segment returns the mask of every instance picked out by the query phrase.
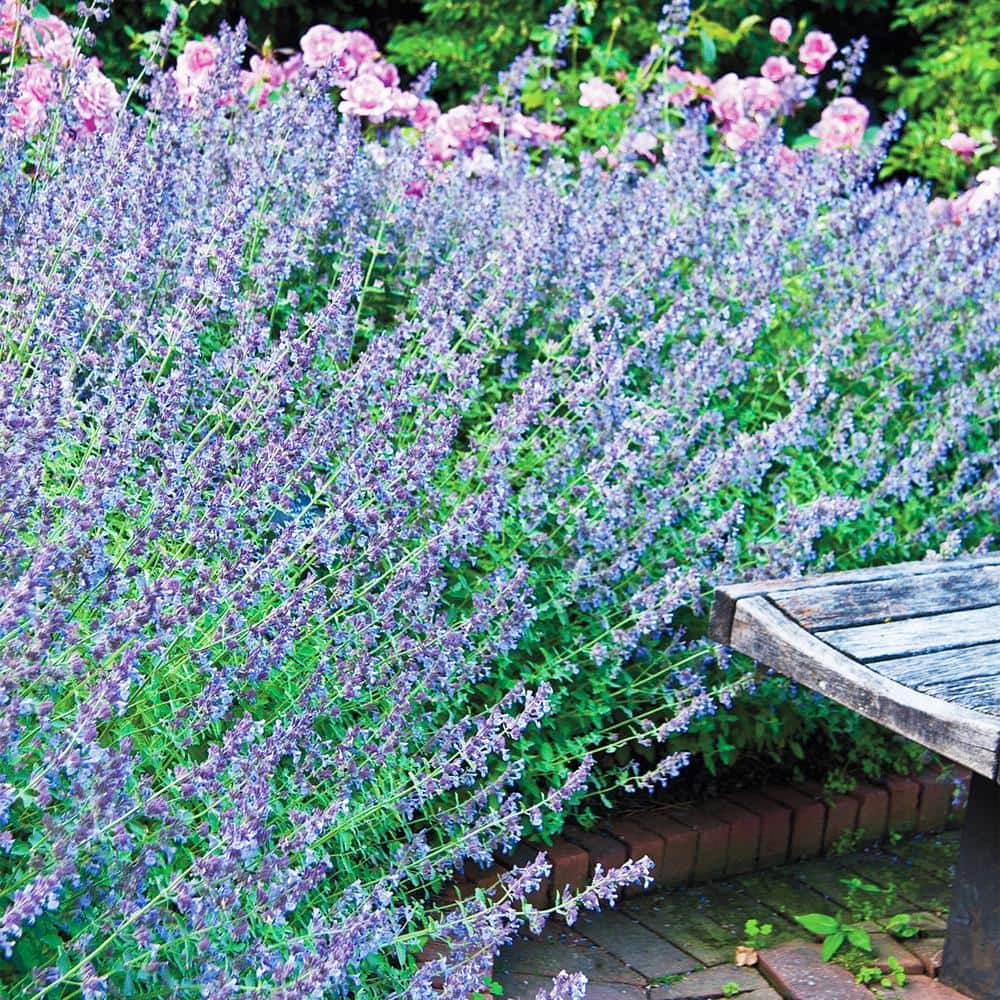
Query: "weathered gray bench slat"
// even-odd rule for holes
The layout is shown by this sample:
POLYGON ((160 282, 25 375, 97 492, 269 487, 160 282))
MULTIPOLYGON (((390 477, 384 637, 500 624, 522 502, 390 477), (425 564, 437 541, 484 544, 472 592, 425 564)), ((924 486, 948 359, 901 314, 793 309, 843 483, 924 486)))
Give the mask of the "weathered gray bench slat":
POLYGON ((986 643, 1000 635, 1000 606, 995 605, 987 607, 832 630, 820 632, 819 637, 825 642, 863 662, 870 663, 881 659, 940 651, 986 643))
POLYGON ((991 779, 995 779, 1000 745, 1000 720, 914 689, 828 645, 820 635, 807 632, 764 597, 758 596, 738 600, 727 644, 810 688, 991 779))
POLYGON ((717 589, 710 618, 710 637, 743 652, 811 688, 974 771, 942 967, 942 978, 978 1000, 1000 999, 1000 630, 1000 553, 946 562, 919 562, 795 580, 768 580, 717 589))
POLYGON ((972 586, 967 569, 855 583, 821 586, 772 595, 774 602, 801 625, 811 630, 861 625, 947 611, 955 611, 1000 604, 1000 566, 984 566, 972 586))
POLYGON ((1000 643, 989 643, 928 654, 879 661, 877 665, 878 672, 925 693, 948 700, 972 709, 1000 716, 1000 643))

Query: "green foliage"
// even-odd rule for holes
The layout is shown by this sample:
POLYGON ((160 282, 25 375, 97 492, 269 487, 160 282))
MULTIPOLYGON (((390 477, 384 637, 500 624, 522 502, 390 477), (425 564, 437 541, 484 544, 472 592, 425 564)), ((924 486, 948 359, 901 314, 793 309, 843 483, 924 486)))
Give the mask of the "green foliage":
MULTIPOLYGON (((306 29, 314 23, 330 23, 342 28, 362 28, 379 40, 386 38, 398 20, 418 17, 419 5, 415 2, 392 3, 388 0, 324 0, 320 3, 312 3, 307 0, 188 0, 178 4, 180 19, 178 40, 213 32, 222 19, 234 24, 241 18, 247 22, 250 44, 263 47, 267 41, 280 48, 293 48, 306 29)), ((143 38, 160 27, 172 5, 172 0, 114 0, 109 18, 96 33, 95 52, 102 61, 105 73, 116 82, 122 83, 135 72, 137 52, 143 48, 143 38)), ((66 0, 60 5, 67 14, 75 10, 76 2, 66 0)))
POLYGON ((830 961, 841 949, 846 944, 865 952, 872 952, 871 936, 863 928, 842 922, 839 918, 818 913, 795 916, 795 920, 809 932, 823 939, 822 956, 824 961, 830 961))
POLYGON ((746 946, 755 950, 759 950, 766 947, 773 932, 773 925, 770 923, 759 923, 755 918, 749 918, 744 925, 744 942, 746 946))
POLYGON ((910 28, 920 36, 919 46, 900 65, 887 67, 888 106, 905 108, 910 118, 898 143, 891 150, 883 171, 885 175, 906 172, 933 180, 941 190, 950 193, 959 189, 978 171, 999 161, 990 137, 996 133, 1000 119, 1000 7, 998 0, 981 0, 972 4, 961 0, 902 0, 895 9, 894 26, 910 28), (963 131, 982 142, 981 152, 969 164, 939 143, 956 131, 963 131))
POLYGON ((888 972, 884 972, 880 967, 871 965, 862 965, 856 972, 856 982, 861 985, 869 985, 876 983, 886 988, 903 987, 906 982, 906 976, 902 966, 895 956, 888 956, 887 960, 888 972))
MULTIPOLYGON (((926 750, 820 695, 804 690, 780 674, 759 670, 750 689, 728 707, 720 706, 716 713, 696 719, 687 732, 676 737, 676 747, 697 754, 712 774, 754 759, 763 767, 787 769, 796 781, 807 777, 826 779, 832 769, 841 782, 853 789, 858 774, 872 779, 886 773, 910 773, 925 759, 926 750)), ((713 682, 730 685, 753 668, 749 660, 737 654, 726 666, 716 666, 713 682)))

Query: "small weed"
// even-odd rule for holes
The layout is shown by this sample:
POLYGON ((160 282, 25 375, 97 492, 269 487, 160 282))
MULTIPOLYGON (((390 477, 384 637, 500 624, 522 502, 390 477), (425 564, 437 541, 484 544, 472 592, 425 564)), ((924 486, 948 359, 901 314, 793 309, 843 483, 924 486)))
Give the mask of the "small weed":
POLYGON ((824 961, 830 961, 846 943, 861 951, 870 953, 872 949, 871 939, 867 931, 851 924, 846 924, 837 918, 825 914, 814 913, 796 916, 795 920, 811 933, 823 938, 822 957, 824 961))
POLYGON ((865 832, 863 828, 859 828, 856 830, 847 830, 835 841, 830 850, 830 853, 836 856, 842 856, 856 851, 864 838, 865 832))
POLYGON ((856 972, 856 983, 868 986, 875 984, 889 989, 902 988, 906 982, 906 975, 900 963, 894 956, 890 956, 887 961, 888 967, 888 973, 876 966, 862 965, 856 972))
POLYGON ((725 997, 733 997, 739 994, 741 988, 737 982, 733 981, 730 981, 722 985, 722 995, 725 997))
POLYGON ((773 932, 773 925, 769 923, 760 923, 755 919, 751 918, 746 921, 744 927, 744 945, 755 950, 760 950, 766 947, 773 932))
POLYGON ((884 926, 887 932, 896 938, 905 939, 914 937, 920 933, 920 926, 912 922, 912 918, 909 914, 903 913, 899 913, 889 918, 885 921, 884 926))
POLYGON ((857 877, 840 879, 842 884, 848 887, 847 900, 848 908, 857 921, 865 921, 874 919, 876 912, 883 912, 891 907, 896 891, 895 885, 891 883, 885 888, 857 877), (876 902, 880 896, 881 906, 876 902))

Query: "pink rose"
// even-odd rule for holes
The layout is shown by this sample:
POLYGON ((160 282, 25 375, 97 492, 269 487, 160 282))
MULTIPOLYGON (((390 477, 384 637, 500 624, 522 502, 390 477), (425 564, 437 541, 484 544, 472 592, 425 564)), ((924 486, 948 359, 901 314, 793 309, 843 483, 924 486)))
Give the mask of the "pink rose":
POLYGON ((393 117, 412 119, 412 115, 419 105, 419 100, 416 95, 408 91, 402 91, 394 87, 390 88, 393 100, 393 104, 389 114, 393 117))
POLYGON ((110 129, 114 115, 121 105, 121 98, 113 83, 100 70, 96 65, 92 64, 74 99, 74 106, 88 132, 105 132, 110 129))
POLYGON ((1000 195, 1000 167, 991 167, 977 173, 978 184, 965 194, 968 196, 968 210, 970 214, 975 214, 1000 195))
POLYGON ((362 31, 352 30, 344 33, 345 45, 345 51, 359 66, 364 62, 377 59, 379 55, 377 47, 372 38, 362 31))
POLYGON ((847 148, 856 150, 860 148, 869 119, 869 113, 866 107, 851 97, 840 97, 833 101, 823 109, 819 123, 809 131, 819 139, 819 151, 824 152, 847 148))
POLYGON ((294 53, 280 65, 283 81, 287 82, 303 70, 304 63, 304 59, 301 53, 294 53))
POLYGON ((28 50, 33 57, 55 66, 68 67, 75 62, 77 54, 72 33, 67 25, 59 18, 50 16, 25 22, 22 28, 28 50))
POLYGON ((782 145, 778 148, 776 158, 777 158, 779 170, 783 173, 791 173, 799 161, 800 156, 797 151, 785 145, 782 145))
POLYGON ((491 134, 481 118, 482 110, 466 105, 457 105, 441 117, 436 124, 436 133, 445 137, 456 148, 471 147, 485 142, 491 134))
POLYGON ((712 81, 704 74, 697 71, 687 71, 676 65, 670 65, 666 71, 666 76, 674 83, 667 99, 669 103, 678 106, 686 106, 690 104, 700 96, 704 96, 710 93, 712 88, 712 81))
POLYGON ((962 132, 955 132, 947 139, 941 140, 941 145, 949 149, 957 154, 967 161, 971 161, 972 158, 979 146, 979 143, 968 135, 962 132))
POLYGON ((653 151, 657 148, 658 142, 656 135, 647 130, 642 130, 634 135, 631 140, 630 145, 631 150, 638 155, 644 157, 652 163, 655 163, 657 159, 653 151))
POLYGON ((565 127, 555 123, 540 121, 534 118, 534 142, 538 145, 546 145, 556 141, 565 133, 565 127))
POLYGON ((743 82, 735 73, 728 73, 713 83, 710 106, 713 114, 724 126, 740 119, 743 115, 743 99, 744 95, 743 82))
POLYGON ((201 40, 190 40, 178 58, 174 76, 178 89, 184 102, 190 106, 194 103, 197 95, 207 84, 214 69, 219 52, 218 44, 213 38, 207 37, 201 40))
POLYGON ((24 38, 23 22, 28 18, 28 7, 20 0, 5 0, 0 6, 0 51, 8 51, 13 46, 15 37, 24 38))
POLYGON ((792 33, 792 25, 788 20, 782 17, 777 17, 772 20, 769 28, 769 32, 772 39, 780 44, 785 44, 789 39, 792 33))
POLYGON ((497 163, 494 157, 482 146, 477 146, 472 150, 471 154, 463 160, 461 165, 464 172, 467 176, 486 176, 495 172, 497 167, 497 163))
POLYGON ((547 123, 521 113, 516 113, 510 117, 507 127, 508 134, 515 138, 522 139, 535 145, 545 145, 559 138, 564 133, 564 127, 551 123, 547 123))
POLYGON ((347 39, 345 34, 326 24, 320 24, 312 26, 301 39, 300 44, 305 65, 314 68, 324 67, 344 52, 347 47, 347 39))
POLYGON ((820 73, 837 51, 837 47, 830 35, 826 33, 817 31, 807 33, 803 42, 798 51, 798 57, 806 72, 812 75, 820 73))
POLYGON ((476 119, 478 123, 487 129, 492 132, 498 131, 503 120, 503 116, 500 107, 495 104, 489 103, 480 105, 476 108, 476 119))
POLYGON ((339 109, 342 113, 368 118, 377 123, 383 121, 385 116, 391 111, 394 101, 392 91, 375 76, 366 74, 351 80, 342 91, 339 109))
POLYGON ((774 111, 782 105, 782 94, 776 83, 762 77, 749 77, 742 80, 743 105, 746 112, 756 118, 765 120, 771 117, 774 111))
POLYGON ((761 67, 761 75, 768 80, 776 84, 795 75, 795 65, 784 56, 771 56, 765 60, 761 67))
POLYGON ((410 114, 410 123, 420 131, 425 131, 442 116, 437 101, 427 98, 419 100, 417 104, 410 114))
POLYGON ((20 93, 28 95, 40 104, 44 104, 56 97, 57 91, 55 78, 50 68, 40 63, 29 63, 22 68, 20 79, 20 93))
POLYGON ((590 80, 580 83, 580 91, 579 106, 594 109, 602 109, 620 104, 620 96, 615 87, 594 76, 590 80))
POLYGON ((250 97, 255 107, 262 107, 267 103, 268 95, 279 88, 284 80, 283 68, 274 60, 254 54, 250 58, 250 70, 240 70, 240 83, 242 92, 250 97))
POLYGON ((31 136, 37 133, 44 125, 46 118, 45 105, 37 100, 29 93, 22 93, 15 98, 8 118, 8 124, 13 133, 20 136, 31 136))
POLYGON ((619 158, 615 154, 611 153, 606 145, 603 145, 595 151, 594 155, 597 160, 604 160, 607 169, 612 170, 616 168, 620 162, 619 158))
POLYGON ((760 124, 749 119, 740 119, 724 132, 724 141, 727 147, 738 152, 761 137, 763 130, 760 124))
POLYGON ((400 80, 398 70, 394 64, 381 60, 368 60, 360 64, 358 72, 362 74, 371 75, 377 78, 387 87, 398 87, 400 80))
POLYGON ((439 164, 452 160, 459 146, 448 133, 436 129, 427 135, 425 143, 425 149, 428 157, 432 163, 439 164))

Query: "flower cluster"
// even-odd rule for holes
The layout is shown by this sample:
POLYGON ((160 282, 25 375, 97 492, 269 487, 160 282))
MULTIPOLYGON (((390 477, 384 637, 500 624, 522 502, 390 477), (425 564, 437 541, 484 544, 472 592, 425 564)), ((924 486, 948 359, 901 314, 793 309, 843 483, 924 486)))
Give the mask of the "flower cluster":
POLYGON ((7 117, 8 127, 19 136, 34 136, 42 130, 49 118, 48 111, 56 104, 71 108, 76 114, 65 124, 77 134, 109 131, 114 114, 120 107, 121 99, 116 87, 102 72, 98 60, 81 56, 77 41, 68 25, 39 6, 30 13, 24 0, 4 0, 0 9, 0 53, 7 53, 18 66, 15 76, 15 91, 7 117))
MULTIPOLYGON (((547 135, 510 100, 452 109, 423 129, 378 125, 372 95, 398 86, 375 53, 350 33, 319 32, 279 69, 246 61, 245 30, 224 28, 136 87, 143 109, 80 94, 93 64, 24 55, 7 89, 12 108, 28 67, 62 82, 44 104, 56 137, 74 130, 87 141, 40 142, 7 115, 0 144, 0 325, 0 950, 0 992, 12 997, 67 994, 287 998, 370 994, 395 1000, 482 992, 490 956, 525 923, 537 927, 549 914, 526 905, 547 868, 544 856, 509 869, 494 896, 450 900, 439 893, 470 860, 483 866, 528 833, 550 834, 589 790, 665 784, 686 762, 685 732, 751 700, 742 670, 719 665, 705 637, 705 596, 718 581, 965 551, 992 545, 1000 508, 995 427, 1000 267, 996 196, 982 198, 957 226, 936 224, 921 184, 871 186, 887 136, 839 156, 805 148, 789 170, 773 169, 783 139, 764 110, 766 88, 719 93, 762 129, 736 156, 712 147, 705 110, 668 99, 699 79, 673 75, 661 93, 677 124, 636 108, 629 135, 656 160, 574 163, 533 150, 547 135), (447 944, 441 959, 418 968, 414 954, 428 938, 447 944)), ((631 864, 556 904, 565 916, 607 904, 646 870, 631 864)), ((561 976, 553 995, 578 996, 583 983, 561 976)))

